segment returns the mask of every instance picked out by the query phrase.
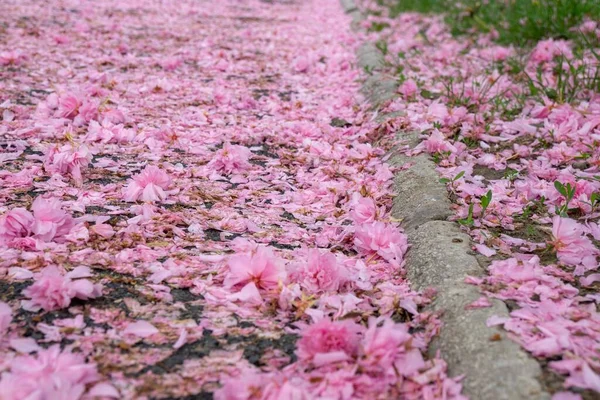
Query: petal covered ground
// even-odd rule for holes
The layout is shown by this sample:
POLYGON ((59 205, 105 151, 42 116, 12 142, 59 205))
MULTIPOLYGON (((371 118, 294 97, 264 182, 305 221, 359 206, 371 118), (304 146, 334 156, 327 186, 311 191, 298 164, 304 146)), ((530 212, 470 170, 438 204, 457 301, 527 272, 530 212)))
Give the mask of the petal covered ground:
MULTIPOLYGON (((359 6, 369 16, 361 25, 370 31, 369 38, 386 53, 384 72, 398 79, 398 89, 395 97, 382 106, 381 112, 398 116, 388 122, 391 128, 419 132, 423 139, 415 149, 404 148, 409 155, 424 152, 431 155, 454 203, 455 218, 471 235, 481 263, 488 267, 489 277, 467 277, 468 283, 478 285, 486 295, 506 301, 511 311, 510 318, 492 318, 487 325, 500 325, 542 365, 544 387, 558 399, 597 399, 600 392, 600 315, 599 311, 600 201, 600 41, 600 23, 589 19, 572 30, 583 35, 585 45, 572 41, 553 39, 542 40, 529 49, 497 44, 498 32, 454 37, 443 17, 406 12, 393 19, 379 1, 363 0, 359 6)), ((483 296, 471 307, 488 307, 491 303, 483 296)))
POLYGON ((424 357, 429 342, 440 326, 437 316, 419 311, 433 294, 412 292, 403 276, 403 257, 408 247, 406 238, 390 216, 392 170, 384 161, 384 151, 369 144, 377 128, 358 93, 360 75, 353 53, 361 40, 336 1, 100 1, 92 2, 11 0, 0 5, 0 94, 1 122, 0 173, 0 398, 5 399, 44 398, 203 398, 236 399, 461 398, 459 382, 446 377, 443 359, 424 357))

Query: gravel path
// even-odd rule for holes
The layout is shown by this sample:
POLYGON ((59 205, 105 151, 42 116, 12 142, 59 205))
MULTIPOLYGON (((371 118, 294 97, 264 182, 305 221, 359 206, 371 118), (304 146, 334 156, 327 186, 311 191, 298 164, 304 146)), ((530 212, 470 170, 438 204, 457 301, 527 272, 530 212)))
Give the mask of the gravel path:
POLYGON ((426 350, 441 324, 436 314, 424 310, 434 293, 410 290, 403 267, 408 240, 391 216, 393 169, 383 159, 391 143, 370 144, 383 133, 359 93, 362 70, 356 65, 355 51, 362 40, 337 2, 310 1, 57 1, 7 0, 0 5, 0 138, 0 399, 42 398, 205 399, 323 399, 462 398, 460 381, 446 377, 446 362, 426 350))

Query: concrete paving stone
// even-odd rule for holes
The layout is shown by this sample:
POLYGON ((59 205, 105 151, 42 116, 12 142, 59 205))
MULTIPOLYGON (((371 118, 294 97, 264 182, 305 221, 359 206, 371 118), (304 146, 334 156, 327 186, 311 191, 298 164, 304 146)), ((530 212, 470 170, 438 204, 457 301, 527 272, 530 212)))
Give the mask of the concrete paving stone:
MULTIPOLYGON (((542 389, 539 379, 541 372, 540 365, 501 329, 487 326, 487 320, 492 316, 509 316, 505 303, 493 299, 491 307, 466 310, 467 306, 480 297, 477 287, 464 283, 465 277, 482 275, 486 273, 472 254, 470 237, 459 228, 458 223, 446 221, 452 214, 451 205, 445 185, 439 182, 439 176, 431 159, 425 155, 410 157, 398 154, 389 159, 392 165, 401 166, 411 162, 411 167, 399 171, 394 178, 396 193, 392 215, 401 220, 411 246, 407 254, 407 275, 414 289, 436 288, 437 296, 430 309, 442 313, 443 326, 439 335, 433 342, 429 350, 431 357, 439 350, 447 363, 451 376, 465 375, 463 392, 472 399, 493 400, 550 400, 550 395, 542 389)), ((364 44, 357 53, 359 65, 372 73, 364 83, 362 91, 376 112, 381 105, 396 95, 397 81, 377 73, 384 65, 384 57, 374 44, 364 44)), ((398 139, 412 147, 419 143, 418 132, 398 132, 398 139)), ((352 0, 342 0, 343 8, 355 14, 356 8, 352 0)), ((383 122, 384 117, 380 114, 379 121, 383 122)))

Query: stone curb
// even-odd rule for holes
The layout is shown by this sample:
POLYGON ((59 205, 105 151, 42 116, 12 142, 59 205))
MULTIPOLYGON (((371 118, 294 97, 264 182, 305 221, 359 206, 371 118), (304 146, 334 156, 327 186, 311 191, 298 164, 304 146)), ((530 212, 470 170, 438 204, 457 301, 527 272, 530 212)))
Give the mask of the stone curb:
MULTIPOLYGON (((432 357, 439 350, 446 361, 451 376, 465 375, 463 393, 474 400, 550 400, 550 395, 543 390, 538 379, 541 375, 541 367, 518 344, 509 339, 504 331, 498 328, 487 328, 486 321, 493 315, 504 317, 508 316, 508 310, 505 304, 498 300, 492 300, 492 307, 469 310, 464 308, 481 296, 476 286, 464 284, 465 277, 482 275, 486 272, 478 263, 471 250, 470 237, 460 229, 457 223, 447 221, 452 214, 451 205, 445 185, 439 182, 439 176, 431 159, 425 155, 411 157, 396 155, 389 160, 392 165, 400 166, 410 162, 412 167, 400 171, 394 176, 395 196, 392 216, 401 220, 411 246, 407 254, 406 265, 407 275, 414 289, 421 290, 431 287, 437 289, 437 296, 429 310, 442 312, 443 327, 439 335, 432 343, 429 352, 432 357)), ((363 85, 362 92, 375 110, 395 95, 397 84, 392 80, 376 73, 383 65, 383 55, 373 44, 365 44, 357 52, 359 65, 370 70, 372 74, 363 85)), ((341 0, 344 11, 352 14, 354 27, 362 18, 353 0, 341 0)), ((419 142, 418 132, 399 132, 398 137, 413 147, 419 142)))

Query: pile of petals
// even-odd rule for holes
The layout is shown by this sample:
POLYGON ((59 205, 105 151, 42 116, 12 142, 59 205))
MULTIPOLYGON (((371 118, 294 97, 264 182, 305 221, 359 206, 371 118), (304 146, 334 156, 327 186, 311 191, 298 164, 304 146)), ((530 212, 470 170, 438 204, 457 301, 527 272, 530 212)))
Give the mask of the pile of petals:
MULTIPOLYGON (((390 387, 398 385, 396 394, 402 398, 419 398, 425 394, 429 395, 436 392, 436 369, 445 368, 439 360, 428 366, 424 360, 417 343, 413 343, 412 337, 405 324, 397 324, 386 318, 370 318, 367 328, 349 320, 332 321, 324 317, 303 329, 296 353, 299 360, 292 375, 286 370, 261 375, 253 369, 242 370, 238 376, 227 379, 223 387, 214 394, 216 399, 248 398, 252 399, 303 398, 374 398, 383 392, 390 393, 390 387), (362 372, 360 379, 354 378, 358 367, 362 372), (418 396, 416 392, 420 386, 426 386, 418 396), (298 378, 308 374, 309 380, 298 378)), ((450 385, 446 393, 449 398, 460 397, 460 385, 450 385)))
POLYGON ((26 399, 30 398, 49 399, 79 399, 86 391, 86 386, 91 386, 87 396, 91 398, 101 396, 105 398, 117 398, 118 394, 112 386, 106 382, 89 385, 97 382, 100 378, 95 365, 86 362, 82 355, 60 350, 60 345, 54 345, 47 349, 38 348, 35 355, 20 355, 9 361, 9 370, 2 373, 0 381, 0 391, 4 399, 26 399))
POLYGON ((39 243, 50 242, 64 242, 74 225, 73 218, 62 209, 61 202, 56 199, 45 199, 39 195, 31 205, 31 212, 23 208, 19 207, 12 208, 0 217, 0 242, 8 247, 21 248, 34 248, 38 247, 39 243))
MULTIPOLYGON (((526 350, 539 359, 554 383, 547 388, 559 398, 596 398, 600 389, 600 365, 597 354, 600 337, 599 290, 600 148, 600 97, 591 89, 569 92, 571 83, 598 69, 597 49, 590 48, 600 35, 600 26, 592 20, 585 23, 580 30, 592 39, 586 49, 575 51, 576 43, 562 40, 545 39, 529 50, 495 44, 495 32, 475 36, 453 37, 442 17, 405 13, 390 19, 387 10, 370 0, 363 0, 359 6, 370 16, 361 23, 369 32, 369 40, 387 44, 388 72, 395 73, 399 81, 396 96, 381 107, 380 113, 394 115, 383 126, 386 132, 398 129, 421 132, 423 140, 414 148, 403 148, 408 155, 422 153, 431 155, 454 200, 455 219, 470 232, 476 249, 490 264, 488 277, 467 277, 468 283, 477 284, 486 295, 508 301, 512 308, 510 319, 494 318, 488 324, 503 326, 526 350), (565 96, 537 95, 531 91, 531 85, 564 92, 565 96), (567 74, 579 74, 561 87, 558 71, 562 69, 567 74), (579 65, 579 69, 569 69, 569 65, 579 65)), ((484 297, 473 304, 472 308, 490 306, 484 297)))
POLYGON ((2 398, 159 398, 206 397, 260 399, 303 398, 462 398, 460 377, 449 377, 442 357, 429 355, 428 345, 442 327, 438 316, 424 310, 433 293, 412 291, 403 271, 408 242, 397 223, 391 218, 393 168, 384 161, 386 149, 371 144, 377 125, 359 90, 362 71, 356 65, 355 50, 362 40, 337 2, 239 1, 184 0, 173 2, 103 0, 90 3, 67 0, 63 7, 50 7, 37 0, 7 0, 0 17, 4 48, 0 48, 0 369, 2 398))
POLYGON ((38 311, 42 309, 46 311, 52 311, 68 307, 74 297, 83 300, 99 297, 102 292, 102 285, 93 283, 87 279, 81 279, 93 276, 88 267, 82 266, 64 274, 55 266, 47 266, 39 273, 34 276, 34 283, 22 292, 28 299, 22 302, 23 309, 30 311, 38 311))

